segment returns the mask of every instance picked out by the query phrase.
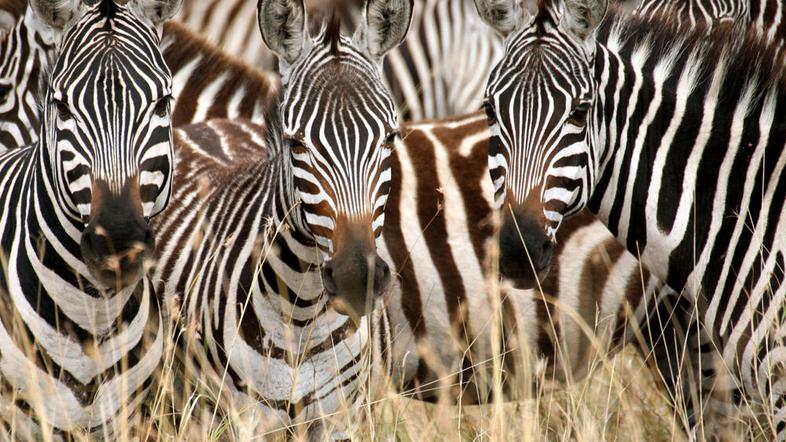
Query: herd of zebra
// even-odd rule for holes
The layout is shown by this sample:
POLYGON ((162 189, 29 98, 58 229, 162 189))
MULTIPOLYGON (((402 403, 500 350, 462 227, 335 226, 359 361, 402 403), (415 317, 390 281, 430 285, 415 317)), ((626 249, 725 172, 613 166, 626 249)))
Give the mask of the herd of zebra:
POLYGON ((380 377, 420 399, 485 403, 501 392, 506 400, 521 399, 530 388, 521 367, 539 367, 539 380, 559 383, 584 378, 594 357, 634 344, 678 403, 687 407, 686 431, 698 438, 711 437, 715 420, 740 411, 756 416, 774 440, 786 440, 786 60, 786 10, 779 0, 645 0, 634 6, 600 0, 408 0, 367 0, 305 5, 302 0, 2 0, 0 4, 0 400, 3 439, 66 438, 77 430, 110 439, 131 416, 145 413, 167 350, 176 347, 183 367, 183 387, 211 383, 212 406, 232 408, 254 427, 269 430, 308 422, 311 439, 352 437, 355 428, 322 421, 341 408, 360 409, 374 399, 380 377))

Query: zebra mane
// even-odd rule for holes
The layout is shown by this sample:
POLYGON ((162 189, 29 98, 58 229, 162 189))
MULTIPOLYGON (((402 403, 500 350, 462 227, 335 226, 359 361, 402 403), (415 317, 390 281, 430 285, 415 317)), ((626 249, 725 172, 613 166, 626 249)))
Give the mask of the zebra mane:
POLYGON ((118 7, 114 0, 101 0, 100 11, 102 16, 108 19, 114 19, 117 13, 118 7))
POLYGON ((281 89, 275 94, 275 98, 268 104, 264 110, 264 118, 266 130, 265 133, 265 144, 270 153, 269 158, 275 158, 285 151, 285 146, 283 143, 283 126, 281 116, 281 110, 280 105, 283 98, 283 89, 281 89))
POLYGON ((698 74, 698 81, 709 81, 718 63, 722 63, 726 85, 732 79, 737 87, 753 87, 756 92, 761 93, 786 90, 786 74, 784 54, 777 45, 770 44, 745 27, 724 23, 709 25, 701 23, 690 25, 682 22, 675 15, 657 13, 642 15, 625 14, 624 9, 611 6, 596 33, 598 40, 616 52, 629 53, 644 49, 657 59, 672 62, 685 58, 698 74))
POLYGON ((46 105, 46 95, 50 84, 53 71, 53 66, 54 62, 53 58, 53 54, 49 53, 47 57, 47 62, 42 64, 41 69, 37 84, 35 85, 36 89, 33 94, 38 112, 40 116, 43 116, 44 108, 46 105))
MULTIPOLYGON (((558 24, 560 6, 558 3, 559 0, 538 0, 537 7, 537 11, 534 23, 539 36, 545 34, 546 23, 555 26, 558 24)), ((522 8, 526 8, 526 4, 522 4, 522 8)))
POLYGON ((324 41, 329 43, 331 48, 330 53, 335 56, 337 56, 339 52, 338 48, 341 36, 341 17, 336 8, 333 8, 329 18, 327 20, 325 27, 324 41))

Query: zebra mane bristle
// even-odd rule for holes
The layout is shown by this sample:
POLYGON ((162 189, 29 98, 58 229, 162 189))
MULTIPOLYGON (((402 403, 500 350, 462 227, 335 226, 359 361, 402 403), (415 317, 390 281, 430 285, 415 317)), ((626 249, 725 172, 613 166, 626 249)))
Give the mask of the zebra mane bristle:
POLYGON ((271 158, 284 151, 284 145, 282 141, 283 131, 281 120, 281 113, 280 104, 283 98, 283 88, 281 88, 266 106, 263 112, 264 116, 265 125, 267 129, 265 133, 265 144, 271 152, 271 158))
MULTIPOLYGON (((538 0, 535 23, 539 34, 545 34, 545 25, 548 23, 555 26, 559 23, 555 22, 558 6, 555 2, 555 0, 538 0)), ((524 4, 522 7, 526 7, 524 4)))
POLYGON ((333 7, 330 16, 327 20, 325 34, 325 41, 330 42, 330 53, 336 57, 339 53, 339 45, 341 34, 341 16, 338 12, 338 8, 333 7))
POLYGON ((756 88, 761 91, 771 87, 782 88, 786 87, 786 73, 784 55, 777 44, 769 43, 747 27, 728 24, 717 24, 710 27, 705 23, 695 23, 688 33, 683 29, 681 20, 676 15, 659 12, 653 14, 629 16, 622 8, 612 5, 607 12, 605 20, 615 24, 603 31, 625 36, 625 45, 630 48, 646 46, 648 50, 662 54, 662 57, 687 52, 695 52, 701 59, 705 70, 713 69, 719 60, 726 64, 727 78, 734 78, 752 85, 757 84, 756 88))
POLYGON ((102 16, 108 19, 114 19, 117 13, 118 7, 114 0, 101 0, 101 4, 100 8, 102 16))

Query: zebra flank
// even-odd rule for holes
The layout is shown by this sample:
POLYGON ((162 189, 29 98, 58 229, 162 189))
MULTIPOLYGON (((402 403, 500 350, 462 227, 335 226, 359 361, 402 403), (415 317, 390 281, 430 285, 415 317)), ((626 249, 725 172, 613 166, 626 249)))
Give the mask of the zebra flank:
MULTIPOLYGON (((684 293, 699 311, 699 318, 723 360, 722 369, 732 380, 714 386, 718 391, 740 390, 745 401, 764 410, 778 439, 786 438, 783 373, 785 367, 782 316, 786 291, 783 268, 786 249, 786 126, 778 117, 786 114, 786 83, 780 43, 771 44, 733 27, 714 27, 698 24, 686 32, 678 18, 658 14, 625 16, 612 8, 604 19, 605 1, 566 1, 562 12, 554 2, 542 2, 535 18, 524 17, 506 37, 506 54, 490 76, 486 94, 493 138, 489 161, 498 196, 522 216, 531 216, 547 236, 554 238, 561 221, 588 206, 650 271, 684 293)), ((509 246, 523 250, 539 247, 526 239, 509 246)), ((508 26, 487 15, 486 20, 494 26, 508 26)))
POLYGON ((15 437, 41 439, 48 435, 87 430, 99 438, 122 434, 145 398, 162 355, 164 335, 157 300, 148 279, 144 277, 144 262, 152 255, 155 240, 146 222, 167 206, 172 178, 172 136, 169 111, 172 78, 160 54, 157 28, 165 18, 159 14, 143 15, 147 0, 139 0, 122 7, 106 0, 87 6, 35 0, 30 3, 55 36, 57 47, 51 72, 45 76, 40 136, 37 144, 0 153, 0 237, 2 241, 0 282, 3 310, 0 319, 0 379, 6 412, 3 416, 3 428, 15 437))

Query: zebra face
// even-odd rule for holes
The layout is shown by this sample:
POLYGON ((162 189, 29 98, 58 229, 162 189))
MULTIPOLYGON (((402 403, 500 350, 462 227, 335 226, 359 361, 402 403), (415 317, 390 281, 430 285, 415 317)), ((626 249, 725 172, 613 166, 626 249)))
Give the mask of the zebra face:
POLYGON ((489 78, 484 105, 490 124, 491 135, 488 160, 490 175, 494 184, 496 205, 503 213, 500 234, 500 273, 521 288, 530 288, 547 273, 551 261, 556 232, 563 218, 578 212, 585 206, 592 191, 594 155, 590 144, 591 112, 596 88, 591 67, 595 48, 591 32, 605 13, 605 2, 589 0, 542 1, 536 16, 531 17, 515 3, 491 0, 476 0, 476 6, 484 19, 505 35, 505 53, 502 60, 495 66, 489 78))
POLYGON ((406 34, 411 17, 412 1, 372 0, 366 6, 365 19, 353 39, 341 36, 336 15, 314 40, 306 37, 303 3, 272 0, 259 2, 260 26, 265 42, 280 56, 284 85, 281 113, 284 142, 289 151, 295 192, 305 232, 319 248, 323 256, 322 279, 327 293, 332 296, 334 306, 340 313, 361 314, 369 308, 375 296, 383 293, 390 281, 390 270, 376 252, 376 241, 381 235, 384 222, 384 209, 390 187, 391 171, 391 152, 398 128, 397 112, 391 95, 382 82, 381 60, 383 55, 402 41, 406 34), (301 41, 280 40, 280 27, 302 30, 301 41), (296 12, 286 17, 277 14, 278 9, 296 12), (283 19, 298 20, 295 24, 289 23, 283 19))
POLYGON ((141 277, 144 259, 152 251, 154 240, 147 221, 165 208, 171 193, 173 158, 173 143, 170 115, 172 79, 158 46, 159 36, 155 24, 164 21, 159 15, 148 16, 139 11, 143 3, 131 2, 126 6, 118 6, 111 0, 103 0, 91 6, 77 6, 57 12, 73 18, 61 25, 62 32, 57 47, 57 56, 47 85, 40 140, 47 148, 54 196, 64 215, 71 218, 76 226, 83 226, 80 242, 82 257, 94 277, 107 288, 119 289, 135 283, 141 277))

